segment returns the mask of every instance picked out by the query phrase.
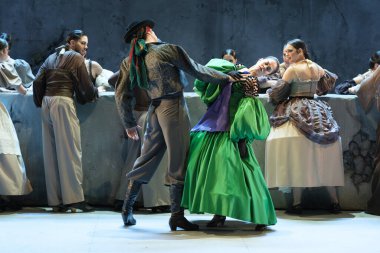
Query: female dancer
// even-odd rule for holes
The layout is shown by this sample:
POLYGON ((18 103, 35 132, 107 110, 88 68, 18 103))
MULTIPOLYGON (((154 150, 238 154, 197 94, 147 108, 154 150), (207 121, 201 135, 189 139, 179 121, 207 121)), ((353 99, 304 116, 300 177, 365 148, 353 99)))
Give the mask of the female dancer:
POLYGON ((273 89, 269 91, 269 97, 273 103, 277 105, 270 119, 272 127, 266 142, 265 174, 269 188, 276 187, 284 188, 291 187, 293 191, 293 205, 286 211, 298 214, 302 213, 301 199, 302 191, 305 187, 317 187, 326 186, 331 200, 331 212, 336 213, 340 211, 340 207, 335 186, 344 186, 344 175, 341 143, 339 133, 339 128, 333 117, 330 106, 325 102, 314 99, 314 94, 323 95, 334 86, 337 77, 310 60, 305 43, 299 39, 294 39, 287 43, 284 50, 290 65, 286 70, 282 78, 273 89))
MULTIPOLYGON (((268 116, 260 100, 256 98, 258 90, 257 79, 249 78, 246 83, 235 83, 223 86, 219 85, 213 85, 195 80, 195 90, 209 107, 206 113, 197 125, 192 130, 188 164, 182 201, 182 205, 193 213, 210 213, 215 214, 213 218, 206 226, 211 227, 223 226, 226 216, 250 222, 257 224, 256 230, 262 230, 268 225, 274 225, 277 221, 273 204, 259 165, 255 157, 251 142, 255 139, 264 140, 269 132, 268 116)), ((248 70, 256 76, 273 73, 278 70, 279 64, 273 57, 263 58, 248 70)), ((237 70, 236 65, 225 60, 219 59, 212 59, 207 66, 226 73, 237 70)))

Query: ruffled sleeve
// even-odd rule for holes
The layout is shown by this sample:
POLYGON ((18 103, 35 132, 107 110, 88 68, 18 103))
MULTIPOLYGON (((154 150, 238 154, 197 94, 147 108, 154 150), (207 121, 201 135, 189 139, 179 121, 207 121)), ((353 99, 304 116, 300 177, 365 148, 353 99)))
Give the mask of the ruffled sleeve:
POLYGON ((31 86, 35 78, 34 74, 32 72, 30 65, 24 60, 20 59, 16 59, 14 63, 14 66, 18 74, 18 75, 21 79, 24 86, 28 88, 29 87, 31 86))
POLYGON ((267 113, 261 101, 258 98, 246 97, 241 99, 236 113, 230 129, 230 138, 236 142, 241 139, 246 139, 251 142, 255 139, 260 140, 266 139, 269 134, 270 130, 270 125, 267 113))
POLYGON ((319 96, 327 94, 327 92, 333 89, 335 85, 335 83, 338 77, 337 75, 325 69, 325 73, 324 75, 319 81, 317 85, 317 87, 316 94, 319 96))
POLYGON ((14 66, 14 60, 12 59, 7 60, 7 61, 0 63, 0 75, 1 81, 0 85, 8 89, 16 89, 19 87, 18 86, 22 85, 22 81, 17 72, 14 66))
POLYGON ((269 96, 269 100, 271 103, 276 105, 280 103, 288 98, 290 94, 291 88, 290 84, 281 79, 277 81, 277 82, 271 90, 270 88, 267 92, 269 96))

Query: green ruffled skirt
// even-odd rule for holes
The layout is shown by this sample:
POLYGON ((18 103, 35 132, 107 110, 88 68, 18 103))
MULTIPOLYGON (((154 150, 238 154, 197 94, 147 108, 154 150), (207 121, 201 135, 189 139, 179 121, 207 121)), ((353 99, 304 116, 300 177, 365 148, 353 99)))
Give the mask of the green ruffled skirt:
POLYGON ((274 225, 277 220, 272 200, 259 165, 255 157, 252 145, 253 139, 265 139, 269 133, 270 127, 267 114, 261 102, 255 98, 245 98, 240 101, 239 106, 229 132, 192 132, 188 165, 182 202, 182 206, 189 209, 190 213, 209 213, 222 215, 257 224, 274 225), (247 139, 248 157, 243 160, 240 156, 237 143, 238 139, 247 139))

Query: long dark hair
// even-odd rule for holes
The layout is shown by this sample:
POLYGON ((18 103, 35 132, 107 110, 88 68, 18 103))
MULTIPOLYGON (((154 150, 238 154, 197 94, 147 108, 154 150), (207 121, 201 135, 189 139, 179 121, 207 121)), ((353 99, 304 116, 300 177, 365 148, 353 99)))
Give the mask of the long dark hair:
POLYGON ((289 41, 285 44, 288 45, 290 45, 294 47, 296 49, 302 49, 305 57, 306 59, 310 59, 306 45, 304 41, 300 39, 294 39, 289 41))
POLYGON ((375 52, 370 58, 369 61, 369 65, 370 69, 373 69, 376 63, 379 64, 380 64, 380 51, 375 52))
POLYGON ((3 32, 1 33, 0 34, 0 38, 6 40, 6 41, 8 44, 8 50, 10 50, 12 45, 12 39, 10 34, 3 32))
POLYGON ((8 43, 5 39, 1 38, 0 39, 0 50, 2 50, 6 48, 8 46, 9 49, 9 44, 8 43))

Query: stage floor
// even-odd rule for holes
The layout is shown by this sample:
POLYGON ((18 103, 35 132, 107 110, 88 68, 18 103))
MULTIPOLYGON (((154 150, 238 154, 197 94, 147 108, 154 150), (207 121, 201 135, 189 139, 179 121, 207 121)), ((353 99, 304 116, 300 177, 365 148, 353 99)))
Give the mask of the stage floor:
POLYGON ((59 214, 53 213, 47 208, 25 208, 21 211, 0 213, 0 248, 2 253, 22 253, 69 252, 90 253, 97 252, 101 253, 116 252, 120 253, 169 252, 195 252, 220 253, 227 252, 231 253, 253 252, 257 253, 266 252, 319 253, 380 252, 380 248, 378 240, 380 233, 380 217, 371 215, 361 212, 345 212, 336 215, 318 211, 309 211, 301 216, 290 216, 281 211, 277 211, 278 223, 262 232, 254 231, 254 225, 227 218, 224 228, 210 229, 205 227, 206 222, 211 219, 212 215, 191 215, 187 213, 186 217, 200 225, 201 230, 189 232, 183 231, 171 232, 168 225, 169 214, 153 214, 149 212, 139 212, 135 214, 137 225, 124 228, 120 214, 112 211, 98 211, 90 213, 69 213, 59 214))

